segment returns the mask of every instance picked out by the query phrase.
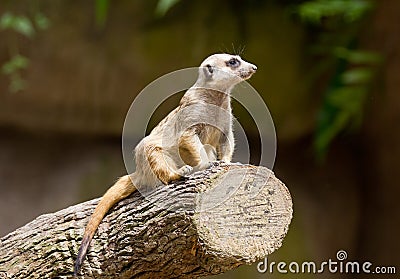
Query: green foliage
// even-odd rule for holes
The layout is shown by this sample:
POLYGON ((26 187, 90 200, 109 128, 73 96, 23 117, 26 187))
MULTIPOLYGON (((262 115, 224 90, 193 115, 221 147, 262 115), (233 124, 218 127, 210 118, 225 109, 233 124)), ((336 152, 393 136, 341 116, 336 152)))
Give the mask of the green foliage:
POLYGON ((48 18, 44 15, 40 13, 36 13, 38 14, 35 14, 34 19, 36 25, 38 29, 43 30, 45 30, 49 28, 50 26, 50 22, 48 18))
POLYGON ((326 17, 340 17, 344 22, 350 23, 358 20, 363 17, 366 11, 372 8, 372 4, 368 1, 362 0, 316 0, 312 1, 307 1, 299 6, 298 11, 299 14, 302 19, 316 24, 321 24, 322 19, 326 17))
MULTIPOLYGON (((50 27, 50 22, 47 17, 40 13, 36 13, 32 18, 32 19, 24 15, 15 15, 8 11, 1 15, 0 20, 0 31, 10 31, 28 38, 32 39, 39 30, 44 30, 50 27)), ((9 41, 10 47, 10 59, 1 66, 1 72, 9 77, 10 81, 9 90, 12 92, 18 92, 26 88, 26 82, 21 75, 21 71, 25 70, 29 65, 29 58, 19 54, 17 40, 12 35, 10 39, 14 38, 14 41, 9 41)))
POLYGON ((19 33, 28 37, 32 37, 34 35, 35 31, 32 23, 30 19, 25 16, 16 16, 9 12, 5 12, 0 19, 0 28, 3 29, 11 29, 19 33))
POLYGON ((101 29, 104 28, 107 18, 109 6, 109 1, 107 0, 96 0, 95 5, 95 15, 96 23, 97 27, 101 29))
POLYGON ((317 158, 322 159, 326 154, 332 141, 342 132, 350 128, 357 129, 362 122, 364 105, 378 66, 382 59, 380 55, 376 53, 357 49, 356 44, 360 24, 366 15, 373 7, 373 2, 365 0, 311 0, 298 5, 297 12, 303 21, 319 28, 315 50, 319 50, 317 54, 321 62, 332 61, 328 65, 333 65, 334 73, 325 92, 317 123, 314 144, 317 158))
POLYGON ((9 75, 14 73, 19 70, 24 69, 28 66, 29 62, 29 60, 25 57, 21 55, 18 54, 13 57, 7 62, 2 66, 2 73, 5 74, 9 75))
POLYGON ((1 68, 2 73, 10 76, 10 84, 9 89, 11 92, 15 92, 23 90, 26 86, 26 82, 21 78, 20 71, 27 68, 29 64, 29 59, 21 55, 17 54, 18 55, 13 56, 9 61, 4 64, 1 68))
POLYGON ((27 37, 32 38, 36 32, 35 27, 40 30, 44 30, 48 28, 50 24, 48 19, 43 14, 39 13, 35 14, 33 20, 32 20, 26 16, 15 15, 10 12, 5 12, 0 18, 0 30, 12 30, 27 37))
POLYGON ((374 65, 381 62, 382 58, 381 55, 378 54, 374 52, 364 51, 361 50, 353 51, 343 47, 337 47, 333 49, 333 55, 338 58, 340 59, 344 59, 351 63, 364 64, 369 64, 374 65))
POLYGON ((179 0, 159 0, 156 9, 156 15, 161 17, 162 16, 163 16, 175 5, 179 2, 181 1, 179 0))

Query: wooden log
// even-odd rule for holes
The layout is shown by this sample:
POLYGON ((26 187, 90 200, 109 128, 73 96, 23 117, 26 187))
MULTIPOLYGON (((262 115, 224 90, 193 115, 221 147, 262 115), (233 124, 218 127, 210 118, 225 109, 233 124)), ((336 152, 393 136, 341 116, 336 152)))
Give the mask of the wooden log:
MULTIPOLYGON (((79 278, 193 278, 222 273, 243 264, 250 264, 264 257, 280 247, 288 229, 292 215, 292 202, 288 189, 267 168, 238 164, 216 164, 209 169, 194 174, 173 184, 160 187, 145 197, 136 192, 112 208, 101 224, 90 246, 80 274, 79 278)), ((99 199, 94 199, 54 213, 42 215, 33 221, 0 239, 0 278, 72 278, 73 266, 86 223, 99 199)))

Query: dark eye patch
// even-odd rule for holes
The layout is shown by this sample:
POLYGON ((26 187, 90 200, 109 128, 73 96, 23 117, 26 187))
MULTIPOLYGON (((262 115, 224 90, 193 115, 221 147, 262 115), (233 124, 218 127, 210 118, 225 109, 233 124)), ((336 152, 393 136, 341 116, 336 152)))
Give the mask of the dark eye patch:
POLYGON ((230 67, 238 67, 240 65, 240 61, 236 58, 232 58, 226 62, 226 65, 230 67))

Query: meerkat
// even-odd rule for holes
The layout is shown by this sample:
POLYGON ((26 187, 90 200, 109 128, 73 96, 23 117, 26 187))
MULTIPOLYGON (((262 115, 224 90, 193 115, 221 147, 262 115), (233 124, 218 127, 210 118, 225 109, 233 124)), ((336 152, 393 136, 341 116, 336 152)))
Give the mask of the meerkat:
POLYGON ((104 194, 90 218, 85 230, 74 268, 75 276, 79 271, 91 241, 101 221, 112 206, 128 196, 140 187, 155 187, 178 180, 194 171, 206 169, 214 161, 230 162, 234 148, 233 123, 231 109, 230 93, 235 85, 251 77, 257 70, 256 66, 243 60, 240 56, 227 54, 214 54, 205 59, 200 65, 197 80, 194 85, 185 92, 177 108, 172 111, 152 130, 150 134, 141 140, 135 149, 136 171, 132 174, 123 176, 104 194))

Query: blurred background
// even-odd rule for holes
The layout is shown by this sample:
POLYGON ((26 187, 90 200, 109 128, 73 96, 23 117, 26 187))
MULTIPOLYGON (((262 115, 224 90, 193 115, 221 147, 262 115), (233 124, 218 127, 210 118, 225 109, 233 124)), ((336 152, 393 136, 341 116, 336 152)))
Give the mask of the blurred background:
MULTIPOLYGON (((349 260, 370 261, 375 266, 396 266, 399 273, 400 227, 400 93, 400 1, 336 0, 244 0, 198 1, 180 0, 118 1, 98 0, 88 1, 64 0, 12 1, 0 0, 0 236, 4 236, 43 213, 53 212, 74 204, 100 196, 117 178, 125 173, 121 150, 121 135, 125 115, 133 99, 149 82, 173 70, 198 66, 205 57, 216 52, 240 53, 243 58, 256 64, 259 70, 249 82, 261 94, 269 108, 275 123, 278 148, 274 172, 290 189, 294 203, 294 217, 283 246, 269 257, 268 261, 311 261, 320 262, 335 258, 338 250, 347 250, 349 260)), ((215 278, 282 278, 284 274, 259 274, 254 266, 245 266, 215 278)), ((243 125, 250 140, 258 143, 258 134, 245 112, 235 103, 233 112, 243 125)), ((289 278, 358 278, 353 274, 288 274, 289 278)), ((164 110, 159 110, 161 117, 177 104, 177 100, 170 100, 164 110)), ((257 164, 257 143, 252 150, 252 162, 257 164)), ((375 275, 366 278, 389 278, 389 275, 375 275)))

